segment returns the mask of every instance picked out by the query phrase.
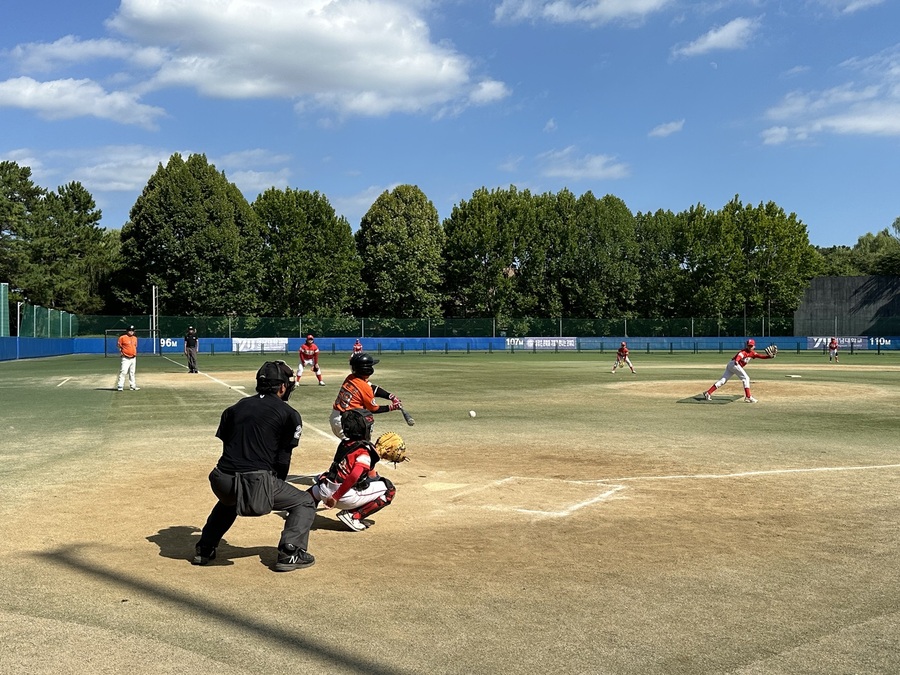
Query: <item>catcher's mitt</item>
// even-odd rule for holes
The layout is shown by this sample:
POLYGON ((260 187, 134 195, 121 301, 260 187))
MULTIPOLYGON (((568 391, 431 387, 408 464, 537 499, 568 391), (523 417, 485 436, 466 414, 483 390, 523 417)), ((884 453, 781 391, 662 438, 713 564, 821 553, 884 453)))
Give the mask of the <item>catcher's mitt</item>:
POLYGON ((381 459, 395 464, 409 460, 406 454, 406 445, 402 438, 396 432, 385 432, 376 439, 375 447, 378 454, 381 459))
POLYGON ((766 347, 765 352, 769 357, 774 358, 777 356, 778 350, 778 346, 773 344, 766 347))

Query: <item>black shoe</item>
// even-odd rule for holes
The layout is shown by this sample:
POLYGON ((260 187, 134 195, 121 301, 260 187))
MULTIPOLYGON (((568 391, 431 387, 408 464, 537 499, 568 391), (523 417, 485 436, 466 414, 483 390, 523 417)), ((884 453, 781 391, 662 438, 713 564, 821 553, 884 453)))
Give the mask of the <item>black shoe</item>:
POLYGON ((280 572, 285 572, 312 566, 316 559, 306 551, 291 544, 286 544, 281 548, 279 548, 277 562, 274 570, 280 572))
POLYGON ((195 556, 192 561, 192 565, 206 565, 216 558, 216 548, 204 548, 197 544, 195 551, 195 556))

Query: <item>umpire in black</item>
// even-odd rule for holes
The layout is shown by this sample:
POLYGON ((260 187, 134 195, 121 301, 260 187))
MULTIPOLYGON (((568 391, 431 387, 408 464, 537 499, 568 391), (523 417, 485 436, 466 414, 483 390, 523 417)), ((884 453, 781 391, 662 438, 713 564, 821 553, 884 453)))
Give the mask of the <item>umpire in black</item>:
MULTIPOLYGON (((216 435, 223 442, 223 453, 209 476, 211 488, 218 499, 203 528, 192 563, 196 565, 206 565, 215 558, 219 542, 237 518, 239 506, 238 483, 246 473, 261 476, 266 485, 263 493, 271 492, 268 508, 286 511, 287 515, 278 548, 276 571, 290 571, 314 564, 314 557, 307 552, 309 534, 315 515, 315 504, 311 494, 285 482, 289 470, 292 450, 298 446, 302 431, 301 415, 286 403, 295 385, 293 371, 283 361, 265 362, 256 375, 256 395, 240 400, 223 412, 216 435)), ((241 482, 242 495, 247 494, 243 489, 247 482, 241 482)))

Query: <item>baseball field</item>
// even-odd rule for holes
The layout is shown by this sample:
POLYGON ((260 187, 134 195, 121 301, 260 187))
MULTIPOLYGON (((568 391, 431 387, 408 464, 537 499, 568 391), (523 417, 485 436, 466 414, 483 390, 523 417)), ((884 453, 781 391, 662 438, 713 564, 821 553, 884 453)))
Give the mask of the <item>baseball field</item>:
MULTIPOLYGON (((743 404, 741 384, 731 379, 709 403, 695 398, 720 376, 732 353, 631 354, 637 372, 610 373, 612 354, 383 354, 372 381, 399 395, 417 423, 409 428, 397 412, 376 417, 376 433, 393 429, 405 438, 413 461, 382 470, 397 485, 397 497, 364 533, 349 532, 328 509, 319 511, 309 540, 315 566, 281 575, 273 571, 282 516, 238 519, 209 567, 190 565, 196 541, 214 500, 206 478, 221 452, 214 434, 222 410, 252 391, 261 355, 200 355, 200 374, 188 374, 183 357, 138 357, 138 391, 114 391, 119 360, 89 355, 0 363, 0 673, 558 673, 601 674, 742 673, 900 673, 900 353, 842 355, 839 365, 812 351, 749 364, 757 404, 743 404)), ((291 480, 302 488, 329 465, 336 443, 326 424, 331 405, 347 369, 347 355, 322 355, 324 388, 307 372, 290 402, 304 417, 304 434, 291 466, 291 480)))

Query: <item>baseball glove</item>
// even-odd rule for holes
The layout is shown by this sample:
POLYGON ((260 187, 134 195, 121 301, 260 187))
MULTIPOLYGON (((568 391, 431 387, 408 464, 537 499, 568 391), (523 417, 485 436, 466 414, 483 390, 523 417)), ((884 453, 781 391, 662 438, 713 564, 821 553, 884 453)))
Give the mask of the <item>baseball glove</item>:
POLYGON ((387 462, 399 463, 410 460, 406 454, 406 445, 402 438, 396 432, 385 432, 376 439, 375 447, 378 454, 381 459, 387 462))
POLYGON ((773 344, 766 347, 765 352, 769 357, 774 358, 777 356, 778 350, 778 346, 773 344))

